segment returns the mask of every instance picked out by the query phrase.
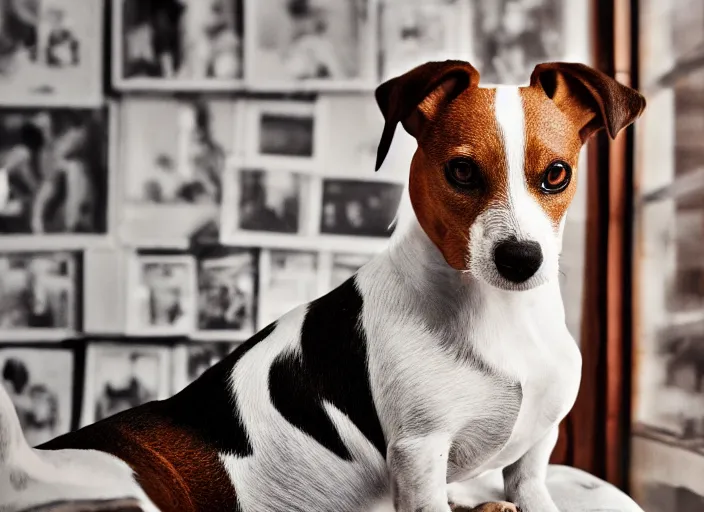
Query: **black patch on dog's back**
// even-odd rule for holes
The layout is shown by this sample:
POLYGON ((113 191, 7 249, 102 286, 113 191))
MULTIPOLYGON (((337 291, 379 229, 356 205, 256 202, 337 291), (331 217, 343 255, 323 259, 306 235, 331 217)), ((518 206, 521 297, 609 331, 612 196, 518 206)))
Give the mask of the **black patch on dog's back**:
POLYGON ((367 340, 360 323, 363 301, 355 282, 355 278, 351 278, 329 294, 311 303, 302 326, 301 339, 301 353, 279 356, 270 367, 269 384, 272 403, 287 420, 341 458, 351 461, 351 456, 323 406, 323 401, 329 402, 346 415, 378 450, 385 457, 386 444, 380 422, 373 402, 367 364, 367 340))
POLYGON ((202 439, 221 453, 242 457, 252 455, 253 451, 249 441, 231 390, 230 379, 234 366, 251 348, 268 337, 276 327, 275 322, 260 331, 217 364, 209 369, 197 380, 166 402, 169 414, 177 423, 199 433, 202 439))

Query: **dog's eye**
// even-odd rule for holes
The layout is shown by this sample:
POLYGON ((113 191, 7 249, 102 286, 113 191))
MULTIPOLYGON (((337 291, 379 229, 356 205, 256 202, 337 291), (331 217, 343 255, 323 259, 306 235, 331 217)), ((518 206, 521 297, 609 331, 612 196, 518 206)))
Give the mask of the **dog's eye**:
POLYGON ((572 174, 571 166, 564 162, 553 162, 546 170, 543 175, 541 186, 542 191, 549 194, 561 192, 566 189, 570 182, 572 174))
POLYGON ((445 170, 446 176, 449 182, 454 185, 466 189, 472 189, 481 187, 481 175, 478 167, 476 163, 468 159, 462 158, 450 160, 445 166, 445 170))

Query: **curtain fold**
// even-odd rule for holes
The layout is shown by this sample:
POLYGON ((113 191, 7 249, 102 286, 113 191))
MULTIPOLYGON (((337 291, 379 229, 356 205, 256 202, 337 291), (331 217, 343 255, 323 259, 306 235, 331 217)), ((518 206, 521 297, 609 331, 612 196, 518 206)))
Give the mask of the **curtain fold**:
MULTIPOLYGON (((566 464, 585 470, 621 488, 626 487, 630 390, 629 360, 630 348, 630 234, 631 228, 630 207, 632 193, 630 160, 632 127, 611 142, 603 132, 594 137, 588 144, 587 218, 581 336, 583 363, 581 387, 574 407, 561 426, 558 443, 551 462, 566 464)), ((631 86, 631 25, 633 21, 630 0, 592 0, 592 49, 596 67, 626 84, 631 86)))

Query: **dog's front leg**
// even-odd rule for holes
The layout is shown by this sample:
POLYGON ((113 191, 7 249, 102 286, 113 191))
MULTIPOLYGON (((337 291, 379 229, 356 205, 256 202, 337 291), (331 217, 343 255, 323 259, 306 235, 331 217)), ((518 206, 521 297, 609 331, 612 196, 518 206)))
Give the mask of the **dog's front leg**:
POLYGON ((391 480, 394 497, 394 502, 397 512, 452 512, 448 503, 447 486, 447 476, 448 458, 451 442, 451 435, 442 433, 435 433, 423 436, 401 438, 389 444, 387 455, 387 462, 391 480))
POLYGON ((547 470, 550 456, 558 439, 558 429, 556 425, 548 434, 537 443, 517 461, 503 470, 505 490, 508 500, 518 506, 522 512, 559 512, 550 495, 546 484, 547 470))

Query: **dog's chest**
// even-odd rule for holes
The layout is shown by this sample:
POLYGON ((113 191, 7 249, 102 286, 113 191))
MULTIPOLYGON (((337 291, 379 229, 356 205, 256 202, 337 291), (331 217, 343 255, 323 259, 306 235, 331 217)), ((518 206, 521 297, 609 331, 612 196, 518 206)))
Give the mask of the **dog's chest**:
POLYGON ((579 349, 562 322, 531 308, 508 311, 488 310, 480 324, 471 335, 479 337, 472 342, 478 347, 479 357, 511 381, 520 383, 521 393, 520 408, 509 438, 502 448, 472 471, 472 475, 477 475, 489 470, 501 468, 516 461, 566 415, 573 405, 580 382, 581 360, 579 349))

